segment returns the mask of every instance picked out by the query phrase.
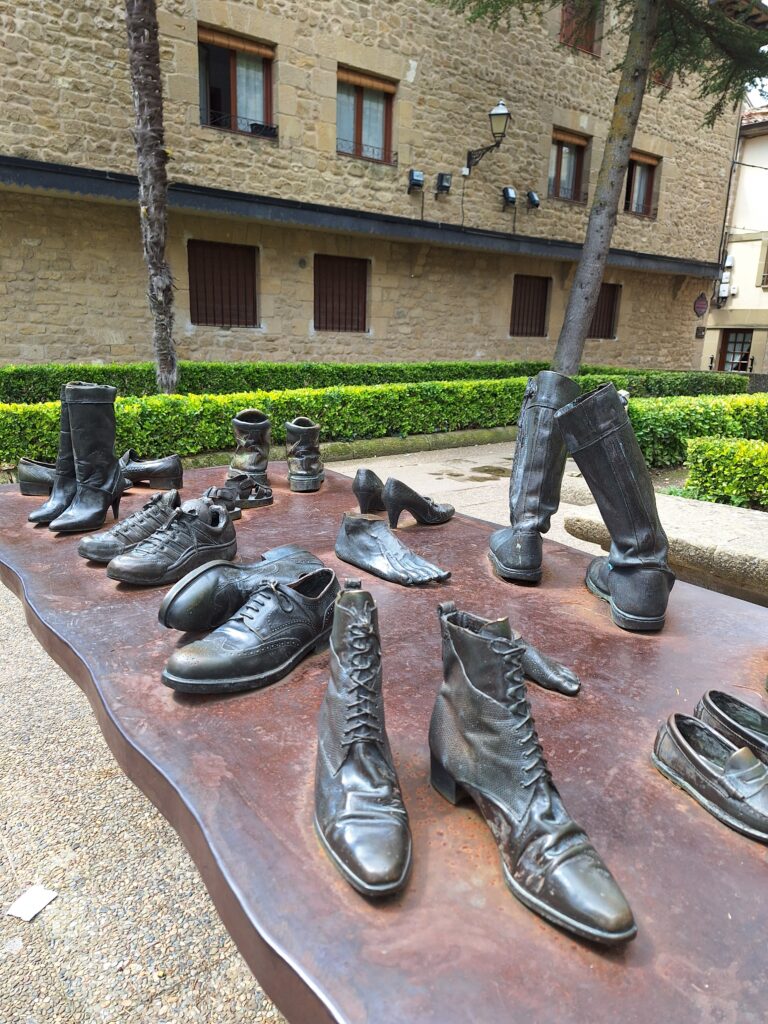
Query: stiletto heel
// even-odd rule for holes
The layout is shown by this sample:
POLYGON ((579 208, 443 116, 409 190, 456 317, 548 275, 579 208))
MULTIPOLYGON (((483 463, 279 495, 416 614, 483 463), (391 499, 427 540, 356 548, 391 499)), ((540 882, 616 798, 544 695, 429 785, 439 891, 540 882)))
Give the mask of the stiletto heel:
POLYGON ((469 798, 465 791, 455 780, 432 754, 431 757, 430 784, 442 797, 455 806, 469 798))
POLYGON ((122 496, 122 490, 113 500, 111 505, 114 519, 118 520, 119 508, 122 496))

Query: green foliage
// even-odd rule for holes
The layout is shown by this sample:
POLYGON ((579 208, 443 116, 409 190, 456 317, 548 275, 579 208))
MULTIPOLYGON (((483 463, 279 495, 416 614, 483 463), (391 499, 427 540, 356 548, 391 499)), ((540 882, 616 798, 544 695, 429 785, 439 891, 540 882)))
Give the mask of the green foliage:
POLYGON ((629 416, 639 443, 650 466, 659 467, 682 464, 686 456, 686 444, 689 438, 708 436, 724 436, 768 441, 768 394, 749 395, 680 397, 672 398, 642 398, 631 400, 629 407, 629 416))
POLYGON ((685 489, 686 495, 704 500, 768 509, 768 442, 761 440, 751 440, 716 437, 700 437, 687 440, 687 456, 686 463, 690 470, 685 489))
MULTIPOLYGON (((448 380, 499 379, 531 376, 548 367, 548 363, 499 361, 487 362, 451 361, 414 363, 279 363, 181 362, 178 391, 182 394, 228 394, 245 391, 276 390, 448 380)), ((121 396, 156 394, 155 368, 153 363, 99 364, 43 364, 0 367, 0 402, 38 402, 59 400, 61 386, 74 379, 114 385, 121 396)), ((627 370, 622 368, 584 365, 581 387, 593 387, 609 378, 635 396, 656 396, 672 394, 739 393, 747 390, 746 376, 697 371, 681 372, 627 370)))

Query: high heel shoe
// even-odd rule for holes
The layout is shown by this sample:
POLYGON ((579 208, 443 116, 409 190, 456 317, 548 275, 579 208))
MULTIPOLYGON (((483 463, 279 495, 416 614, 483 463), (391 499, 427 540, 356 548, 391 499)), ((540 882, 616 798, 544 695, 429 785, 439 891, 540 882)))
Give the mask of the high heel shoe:
POLYGON ((395 529, 403 511, 407 509, 421 525, 438 525, 447 522, 455 513, 454 507, 449 504, 441 504, 434 502, 431 498, 422 496, 402 482, 393 478, 388 478, 382 493, 383 504, 388 514, 390 528, 395 529))
POLYGON ((361 467, 356 474, 351 488, 357 499, 361 513, 365 514, 385 511, 385 507, 382 499, 383 483, 379 477, 372 471, 361 467))

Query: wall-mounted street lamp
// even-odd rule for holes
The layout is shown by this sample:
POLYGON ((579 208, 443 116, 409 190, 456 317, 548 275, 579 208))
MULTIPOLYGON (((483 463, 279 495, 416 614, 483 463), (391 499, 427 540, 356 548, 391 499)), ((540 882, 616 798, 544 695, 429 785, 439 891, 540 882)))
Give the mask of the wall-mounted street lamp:
POLYGON ((500 101, 489 113, 489 117, 491 132, 494 142, 487 146, 474 150, 468 150, 466 164, 467 174, 471 173, 471 169, 480 162, 487 153, 498 148, 505 137, 511 115, 504 102, 500 101))

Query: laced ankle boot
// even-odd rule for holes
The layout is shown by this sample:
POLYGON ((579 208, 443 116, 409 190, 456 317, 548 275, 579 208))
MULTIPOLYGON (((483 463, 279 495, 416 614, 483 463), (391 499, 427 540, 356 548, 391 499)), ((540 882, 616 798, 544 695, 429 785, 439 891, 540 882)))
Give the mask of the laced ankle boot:
POLYGON ((554 371, 542 371, 528 382, 518 422, 518 431, 509 488, 510 526, 491 534, 489 558, 497 575, 506 580, 524 582, 538 582, 542 575, 542 535, 549 530, 552 515, 557 511, 566 458, 566 447, 554 420, 555 411, 579 395, 580 390, 575 381, 554 371))
POLYGON ((331 674, 319 716, 315 790, 315 827, 319 838, 336 868, 357 891, 372 897, 394 894, 404 886, 411 864, 411 835, 385 727, 382 687, 381 656, 376 606, 370 594, 360 589, 360 581, 349 579, 336 601, 331 639, 331 674))
POLYGON ((69 408, 67 402, 66 385, 61 388, 60 397, 61 401, 59 442, 54 481, 50 497, 43 505, 28 515, 28 520, 33 523, 48 524, 65 512, 75 498, 77 487, 70 427, 69 408))
POLYGON ((296 417, 293 421, 285 423, 288 466, 288 480, 291 491, 298 492, 313 492, 319 490, 324 478, 324 470, 319 447, 320 425, 312 422, 308 417, 296 417))
POLYGON ((512 892, 522 903, 545 919, 581 937, 608 944, 624 942, 637 934, 633 915, 619 887, 582 829, 571 819, 552 780, 538 738, 527 697, 522 662, 526 646, 513 636, 508 619, 489 621, 459 610, 451 603, 438 606, 443 642, 444 681, 437 697, 430 724, 431 780, 433 787, 453 805, 468 797, 474 802, 488 824, 499 847, 505 880, 512 892))
POLYGON ((227 479, 246 473, 255 483, 268 484, 267 469, 271 444, 271 421, 267 415, 257 409, 246 409, 238 413, 232 420, 232 425, 237 447, 231 461, 227 475, 227 479))

